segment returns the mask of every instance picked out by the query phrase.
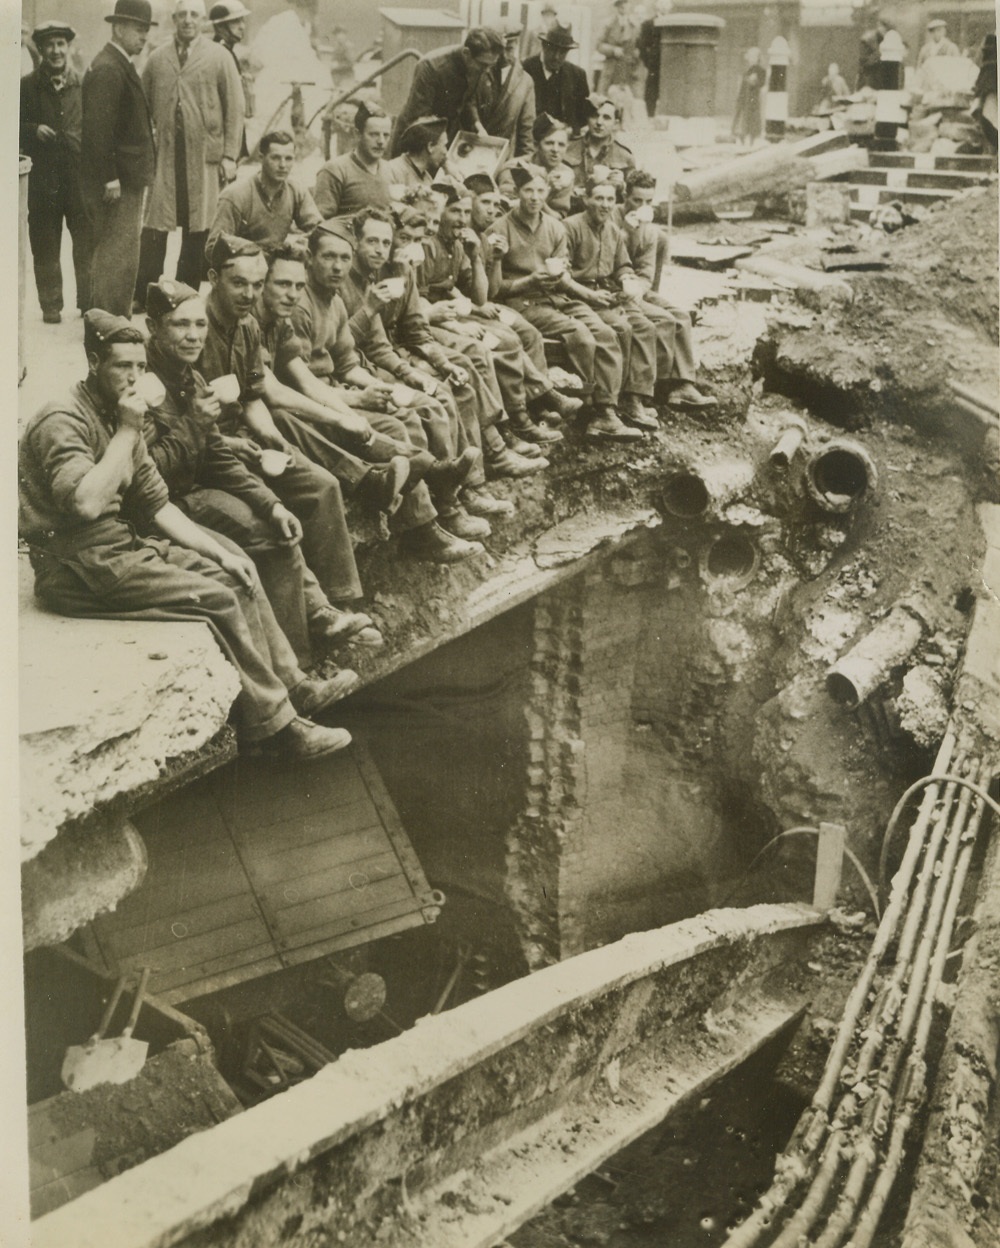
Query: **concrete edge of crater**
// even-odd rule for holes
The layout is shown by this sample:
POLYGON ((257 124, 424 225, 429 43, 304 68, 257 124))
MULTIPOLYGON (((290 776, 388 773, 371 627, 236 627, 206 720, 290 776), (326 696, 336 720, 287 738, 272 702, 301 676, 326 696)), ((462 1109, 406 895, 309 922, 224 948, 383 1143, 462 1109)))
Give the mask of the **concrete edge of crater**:
POLYGON ((265 1189, 396 1113, 406 1104, 459 1075, 565 1013, 646 978, 719 949, 740 948, 816 926, 824 917, 807 906, 766 904, 747 908, 713 911, 667 927, 634 934, 502 986, 487 996, 419 1021, 414 1028, 374 1048, 349 1052, 305 1083, 203 1133, 189 1137, 174 1148, 107 1182, 32 1224, 34 1248, 101 1248, 112 1240, 118 1248, 150 1248, 183 1242, 186 1236, 240 1212, 265 1189))

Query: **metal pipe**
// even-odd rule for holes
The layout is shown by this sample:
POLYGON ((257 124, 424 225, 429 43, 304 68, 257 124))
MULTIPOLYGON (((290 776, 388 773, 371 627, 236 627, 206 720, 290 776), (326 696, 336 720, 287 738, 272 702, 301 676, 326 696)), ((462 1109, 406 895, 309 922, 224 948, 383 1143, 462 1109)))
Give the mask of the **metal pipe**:
POLYGON ((970 406, 976 408, 995 419, 1000 417, 1000 410, 995 401, 953 380, 948 380, 946 384, 953 394, 970 406))
POLYGON ((769 460, 776 468, 787 469, 800 447, 807 433, 806 423, 800 418, 794 417, 782 433, 778 441, 769 452, 769 460))
POLYGON ((834 513, 846 513, 877 487, 878 477, 876 466, 866 451, 856 442, 845 439, 834 439, 812 454, 806 466, 805 481, 808 492, 823 510, 834 513))
POLYGON ((888 614, 862 639, 828 669, 825 681, 827 693, 840 704, 854 710, 887 680, 892 670, 907 659, 921 641, 929 626, 923 613, 911 600, 900 600, 895 603, 888 614))

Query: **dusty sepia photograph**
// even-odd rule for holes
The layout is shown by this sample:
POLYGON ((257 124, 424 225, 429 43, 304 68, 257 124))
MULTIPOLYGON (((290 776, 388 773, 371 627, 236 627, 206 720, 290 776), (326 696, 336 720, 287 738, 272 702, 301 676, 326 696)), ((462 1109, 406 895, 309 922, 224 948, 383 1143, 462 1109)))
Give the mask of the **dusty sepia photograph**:
POLYGON ((992 0, 576 0, 414 0, 403 8, 350 0, 24 0, 10 17, 4 115, 19 152, 6 221, 10 246, 5 377, 11 401, 11 656, 9 897, 0 910, 9 940, 6 1248, 1000 1248, 1000 437, 996 11, 992 0))

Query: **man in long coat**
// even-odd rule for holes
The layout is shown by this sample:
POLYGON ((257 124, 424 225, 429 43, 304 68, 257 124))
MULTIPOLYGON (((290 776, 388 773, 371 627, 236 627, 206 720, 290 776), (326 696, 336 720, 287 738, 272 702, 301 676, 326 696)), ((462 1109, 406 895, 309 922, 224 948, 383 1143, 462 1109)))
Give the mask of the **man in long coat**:
POLYGON ((435 50, 422 58, 416 67, 408 98, 395 123, 389 155, 395 157, 401 154, 400 140, 403 133, 418 117, 437 116, 448 118, 448 137, 450 141, 459 130, 487 133, 478 114, 478 94, 481 77, 493 69, 503 50, 503 39, 494 29, 474 28, 468 32, 463 45, 435 50))
POLYGON ((64 220, 72 238, 78 305, 83 312, 87 309, 90 255, 89 230, 80 187, 80 146, 82 123, 82 94, 80 78, 69 64, 68 49, 76 31, 56 19, 39 25, 31 36, 43 59, 37 68, 20 80, 20 150, 33 160, 28 185, 28 235, 33 258, 36 287, 45 323, 58 323, 61 319, 63 292, 60 253, 64 220))
POLYGON ((557 23, 541 37, 542 55, 526 59, 523 67, 534 82, 536 110, 564 122, 575 135, 588 121, 587 101, 590 89, 585 71, 579 66, 567 61, 568 52, 579 46, 573 37, 572 27, 557 23))
POLYGON ((152 23, 150 0, 116 0, 114 13, 105 19, 111 23, 112 38, 94 59, 85 76, 82 88, 81 182, 93 243, 88 304, 119 316, 130 316, 138 264, 144 194, 154 174, 155 148, 147 103, 133 58, 143 50, 152 23))
POLYGON ((157 281, 163 272, 168 233, 179 226, 183 232, 176 279, 197 289, 203 277, 203 255, 208 232, 215 216, 220 186, 234 180, 244 126, 244 89, 234 60, 224 47, 199 33, 204 16, 203 0, 176 0, 173 18, 176 37, 151 53, 142 76, 157 139, 157 167, 145 217, 137 294, 140 304, 148 284, 157 281))
POLYGON ((510 23, 503 28, 504 50, 496 67, 481 78, 479 112, 480 119, 488 134, 508 138, 510 145, 508 156, 514 158, 530 155, 534 148, 532 129, 536 114, 534 83, 519 62, 519 44, 523 28, 517 23, 510 23))

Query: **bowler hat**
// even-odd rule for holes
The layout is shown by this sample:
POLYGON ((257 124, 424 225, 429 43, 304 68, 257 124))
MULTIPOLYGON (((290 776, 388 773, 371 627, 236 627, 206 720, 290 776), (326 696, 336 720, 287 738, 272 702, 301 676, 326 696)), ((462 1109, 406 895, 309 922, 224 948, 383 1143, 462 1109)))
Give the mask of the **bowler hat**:
POLYGON ((579 44, 573 37, 571 24, 562 25, 557 22, 551 29, 539 35, 540 41, 554 47, 569 50, 578 48, 579 44))
POLYGON ((115 0, 115 8, 112 14, 106 16, 104 20, 108 22, 117 22, 126 21, 147 27, 159 24, 152 20, 152 6, 149 0, 115 0))
POLYGON ((250 16, 250 11, 238 0, 227 0, 227 2, 217 3, 211 6, 207 19, 213 24, 222 24, 250 16))
POLYGON ((38 25, 31 33, 31 38, 37 49, 45 40, 58 36, 65 38, 67 42, 72 42, 76 36, 75 30, 65 23, 57 20, 49 20, 38 25))

